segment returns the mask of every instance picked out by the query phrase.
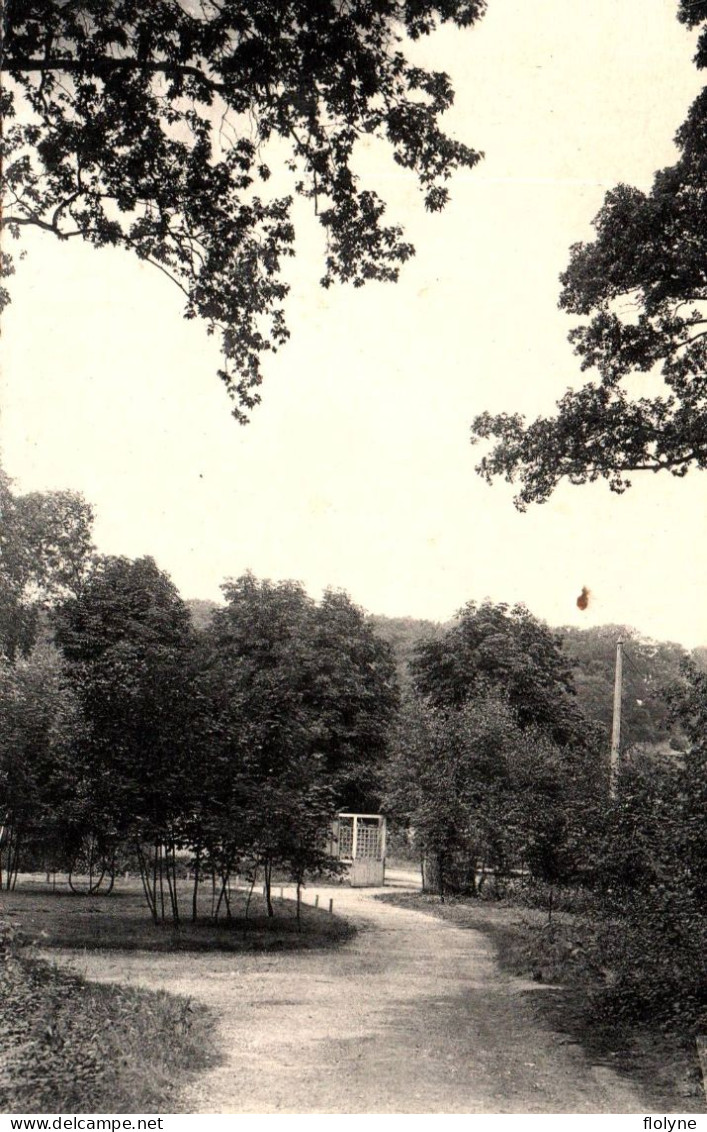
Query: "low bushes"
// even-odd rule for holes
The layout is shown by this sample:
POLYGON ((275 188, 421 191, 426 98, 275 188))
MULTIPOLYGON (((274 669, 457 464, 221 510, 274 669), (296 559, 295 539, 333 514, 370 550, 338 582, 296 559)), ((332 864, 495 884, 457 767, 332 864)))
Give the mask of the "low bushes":
POLYGON ((625 901, 620 917, 602 920, 593 948, 605 973, 605 985, 597 1000, 599 1006, 610 1009, 615 1015, 660 1025, 692 1037, 707 1031, 707 916, 691 892, 659 885, 645 892, 636 892, 625 901))
POLYGON ((118 987, 90 984, 34 958, 13 929, 0 925, 0 995, 3 1005, 2 1072, 0 1076, 0 1112, 179 1112, 179 1095, 186 1076, 214 1061, 206 1011, 182 998, 118 987))

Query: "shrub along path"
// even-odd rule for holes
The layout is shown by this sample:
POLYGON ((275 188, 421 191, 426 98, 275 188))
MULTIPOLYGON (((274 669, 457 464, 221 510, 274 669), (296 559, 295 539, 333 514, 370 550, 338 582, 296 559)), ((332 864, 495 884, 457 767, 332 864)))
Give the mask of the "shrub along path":
MULTIPOLYGON (((656 1110, 656 1101, 606 1067, 592 1064, 578 1046, 543 1022, 533 1003, 544 987, 501 973, 487 937, 417 912, 375 901, 375 890, 334 889, 335 910, 355 920, 358 934, 341 948, 303 952, 239 954, 162 954, 101 952, 61 957, 91 978, 167 989, 203 1002, 213 1010, 224 1061, 191 1086, 181 1107, 193 1112, 250 1113, 470 1113, 593 1112, 636 1113, 656 1110)), ((322 902, 333 893, 324 888, 322 902)))

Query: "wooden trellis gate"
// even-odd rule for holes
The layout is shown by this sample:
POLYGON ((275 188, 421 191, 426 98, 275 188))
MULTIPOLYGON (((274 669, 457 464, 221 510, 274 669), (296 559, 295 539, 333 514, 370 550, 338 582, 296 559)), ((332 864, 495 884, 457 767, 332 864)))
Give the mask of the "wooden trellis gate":
POLYGON ((331 852, 335 857, 349 865, 348 878, 352 887, 380 886, 384 884, 386 840, 386 820, 382 815, 339 813, 333 824, 331 852))

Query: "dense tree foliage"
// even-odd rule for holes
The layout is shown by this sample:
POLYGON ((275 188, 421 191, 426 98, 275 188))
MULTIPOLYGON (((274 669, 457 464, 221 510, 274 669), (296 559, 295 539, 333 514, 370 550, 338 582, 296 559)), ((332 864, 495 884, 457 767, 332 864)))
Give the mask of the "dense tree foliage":
POLYGON ((165 860, 164 875, 173 876, 176 850, 180 847, 180 822, 189 798, 185 789, 189 753, 185 726, 188 719, 190 660, 193 638, 189 613, 170 580, 157 567, 152 559, 107 558, 100 560, 75 597, 65 600, 55 612, 56 640, 67 662, 71 681, 83 710, 87 727, 85 739, 76 752, 74 772, 83 806, 75 816, 73 835, 78 842, 87 836, 99 841, 107 854, 118 840, 129 840, 138 856, 153 916, 165 894, 154 889, 155 859, 165 860))
POLYGON ((427 886, 478 892, 489 870, 496 890, 521 866, 547 881, 564 881, 585 871, 595 807, 608 792, 607 763, 592 725, 583 715, 575 697, 570 663, 557 636, 523 607, 469 602, 445 631, 418 644, 410 664, 411 687, 398 732, 395 755, 390 764, 388 803, 396 817, 409 827, 424 861, 427 886))
POLYGON ((707 673, 689 659, 683 666, 683 681, 673 687, 671 699, 672 712, 687 739, 684 761, 684 777, 682 827, 681 839, 684 850, 681 854, 682 871, 688 875, 691 888, 703 907, 707 895, 707 673))
POLYGON ((73 803, 73 752, 83 730, 80 706, 70 687, 59 656, 51 646, 40 645, 27 657, 19 658, 12 664, 0 657, 0 887, 13 888, 22 858, 39 848, 46 853, 59 848, 62 839, 61 817, 73 803))
POLYGON ((272 867, 283 867, 300 882, 305 874, 332 864, 325 855, 328 830, 337 808, 378 806, 381 771, 397 697, 393 659, 385 643, 376 638, 361 612, 344 593, 329 591, 316 604, 298 583, 260 581, 249 574, 224 585, 226 606, 215 613, 205 634, 199 683, 203 729, 209 752, 204 764, 207 781, 208 812, 200 836, 206 859, 216 861, 223 878, 247 862, 262 869, 267 893, 272 867))
POLYGON ((622 746, 629 747, 635 744, 659 744, 668 742, 675 734, 667 693, 680 676, 682 662, 686 657, 686 651, 678 644, 649 640, 627 626, 606 625, 582 630, 567 626, 560 630, 566 655, 571 664, 578 703, 588 719, 601 726, 607 742, 612 723, 616 643, 620 638, 624 643, 622 718, 622 746))
POLYGON ((181 918, 177 872, 189 859, 194 873, 192 916, 197 916, 199 883, 209 875, 214 882, 214 915, 229 914, 230 884, 234 874, 264 879, 269 907, 272 870, 278 867, 301 884, 307 874, 338 869, 327 849, 332 818, 340 806, 378 806, 389 731, 398 705, 394 662, 388 645, 375 636, 362 611, 343 593, 328 591, 317 604, 298 583, 259 581, 249 574, 224 585, 226 604, 215 608, 200 633, 193 628, 190 610, 152 559, 98 558, 75 594, 63 597, 50 620, 67 673, 55 654, 44 688, 35 657, 3 666, 0 699, 12 707, 12 720, 0 742, 0 813, 13 876, 22 843, 37 850, 33 859, 66 867, 71 874, 89 872, 89 891, 111 876, 117 850, 138 866, 153 919, 181 918), (70 734, 59 708, 78 721, 70 734))
MULTIPOLYGON (((444 22, 470 26, 483 14, 484 0, 320 0, 315 4, 302 0, 150 0, 7 0, 3 6, 2 91, 4 182, 3 222, 16 236, 28 224, 63 239, 84 238, 96 247, 119 246, 158 266, 183 290, 186 316, 204 318, 210 332, 220 332, 225 362, 221 374, 241 420, 258 399, 261 354, 282 345, 289 336, 282 307, 288 290, 281 262, 294 253, 293 200, 298 194, 312 203, 326 239, 324 286, 341 279, 359 286, 370 279, 393 280, 413 251, 400 226, 385 219, 385 203, 373 188, 363 187, 355 170, 356 146, 361 139, 381 138, 398 164, 418 177, 427 209, 440 210, 448 199, 447 181, 456 168, 474 166, 480 154, 443 133, 438 120, 454 99, 448 76, 411 64, 402 48, 406 36, 416 40, 444 22)), ((4 272, 12 271, 5 248, 4 272)))
MULTIPOLYGON (((631 473, 646 470, 684 476, 690 467, 707 467, 707 290, 704 198, 707 185, 707 91, 701 92, 675 138, 681 154, 676 164, 659 171, 649 192, 623 184, 611 190, 594 222, 595 240, 573 246, 569 265, 562 277, 561 308, 583 319, 569 334, 583 370, 594 370, 597 378, 564 396, 554 417, 541 417, 528 424, 520 414, 480 415, 473 424, 473 438, 497 442, 476 469, 489 481, 498 476, 521 484, 516 503, 522 511, 531 502, 544 502, 563 478, 578 484, 605 478, 613 491, 622 492, 631 484, 631 473)), ((682 0, 679 17, 692 27, 707 20, 705 4, 682 0)), ((707 64, 706 31, 702 33, 696 61, 701 68, 707 64)))
POLYGON ((198 631, 202 631, 208 627, 212 620, 214 613, 220 608, 219 603, 211 600, 195 598, 196 599, 186 599, 185 603, 189 611, 194 628, 198 631))
POLYGON ((395 658, 398 682, 403 692, 409 692, 411 688, 410 664, 420 643, 441 637, 445 631, 444 626, 429 620, 410 617, 391 617, 377 614, 368 616, 368 622, 377 636, 388 642, 395 658))
POLYGON ((93 549, 91 538, 93 511, 80 495, 72 492, 37 492, 19 495, 14 492, 9 477, 0 469, 0 649, 0 654, 12 660, 19 654, 27 654, 36 640, 39 611, 61 596, 76 590, 89 568, 93 549))
POLYGON ((705 913, 707 862, 707 764, 705 739, 707 718, 707 677, 691 660, 684 660, 681 678, 673 684, 669 697, 672 716, 679 727, 683 752, 670 758, 637 749, 624 758, 616 799, 607 807, 599 826, 601 832, 596 871, 598 884, 592 910, 601 927, 593 948, 595 963, 612 974, 610 983, 601 994, 614 1015, 650 1020, 651 1026, 661 1022, 691 1034, 702 1032, 707 1018, 707 917, 705 913))
POLYGON ((534 875, 550 882, 573 880, 585 870, 596 806, 601 804, 603 777, 600 761, 580 749, 562 749, 536 725, 522 726, 499 689, 481 691, 456 708, 434 706, 421 699, 409 704, 401 717, 395 758, 390 762, 388 803, 393 813, 409 823, 424 864, 426 887, 478 895, 487 883, 497 894, 504 889, 513 872, 524 866, 534 875))
POLYGON ((556 740, 565 742, 582 729, 581 716, 576 704, 569 660, 562 650, 560 638, 522 605, 510 606, 488 602, 478 604, 470 601, 462 610, 456 622, 439 639, 423 642, 410 665, 416 691, 438 707, 458 707, 488 689, 501 690, 521 727, 536 726, 545 730, 556 740))

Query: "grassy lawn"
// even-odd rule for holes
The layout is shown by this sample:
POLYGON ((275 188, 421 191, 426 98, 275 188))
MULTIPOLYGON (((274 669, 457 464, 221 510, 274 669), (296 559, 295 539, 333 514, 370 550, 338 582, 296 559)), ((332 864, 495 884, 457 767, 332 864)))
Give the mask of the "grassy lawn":
MULTIPOLYGON (((15 892, 0 892, 0 996, 3 1024, 0 1087, 0 1112, 176 1112, 182 1087, 202 1069, 216 1061, 209 1011, 175 995, 87 982, 32 957, 32 947, 19 946, 29 942, 42 948, 113 949, 162 951, 247 950, 318 948, 336 945, 354 932, 345 920, 303 904, 300 926, 293 901, 275 899, 275 919, 268 919, 262 896, 254 894, 245 919, 246 892, 234 893, 231 919, 214 924, 208 918, 210 894, 204 893, 197 924, 186 918, 177 926, 152 923, 138 880, 120 880, 110 896, 75 896, 60 882, 54 887, 42 879, 23 877, 15 892)), ((186 883, 180 895, 186 913, 191 912, 190 889, 186 883)))
POLYGON ((593 1064, 606 1065, 639 1081, 649 1094, 674 1096, 674 1112, 706 1112, 707 1106, 693 1037, 637 1024, 618 1023, 600 1007, 604 973, 593 968, 584 945, 589 925, 579 917, 566 913, 555 914, 550 922, 546 912, 503 901, 491 902, 468 899, 447 899, 443 905, 437 896, 418 894, 399 894, 378 898, 445 919, 461 928, 481 930, 493 941, 501 968, 512 974, 532 978, 557 988, 533 999, 537 1010, 542 1011, 554 1029, 568 1035, 568 1039, 582 1045, 593 1064))
POLYGON ((60 881, 55 888, 37 879, 23 878, 15 891, 0 893, 0 919, 19 925, 21 931, 44 948, 98 948, 163 951, 180 950, 246 950, 315 948, 335 945, 350 937, 354 930, 344 919, 303 903, 301 910, 301 926, 297 923, 295 901, 277 899, 278 888, 274 890, 275 917, 268 920, 263 896, 253 893, 247 919, 245 913, 247 892, 238 890, 231 900, 232 919, 209 920, 210 892, 202 892, 199 910, 201 918, 195 923, 191 922, 191 887, 185 883, 179 894, 184 916, 178 925, 155 923, 151 920, 138 879, 118 879, 111 895, 75 896, 60 881))

